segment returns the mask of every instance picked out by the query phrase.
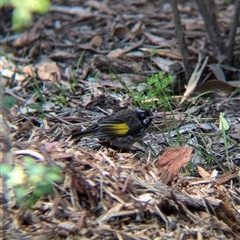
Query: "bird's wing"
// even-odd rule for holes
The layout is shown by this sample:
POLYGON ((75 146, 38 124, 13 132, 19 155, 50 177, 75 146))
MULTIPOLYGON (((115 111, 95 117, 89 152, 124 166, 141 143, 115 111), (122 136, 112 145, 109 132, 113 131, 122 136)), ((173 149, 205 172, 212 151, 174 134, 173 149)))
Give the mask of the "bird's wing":
POLYGON ((137 133, 141 130, 142 125, 140 121, 134 116, 130 114, 126 114, 126 115, 121 114, 120 116, 116 115, 106 119, 102 122, 99 122, 98 128, 99 128, 97 133, 94 136, 98 138, 106 138, 110 136, 115 137, 121 137, 137 133))
POLYGON ((114 119, 105 120, 104 122, 98 124, 98 132, 95 133, 97 134, 94 134, 95 137, 100 138, 117 137, 125 136, 129 131, 130 128, 129 127, 124 121, 118 120, 114 119))

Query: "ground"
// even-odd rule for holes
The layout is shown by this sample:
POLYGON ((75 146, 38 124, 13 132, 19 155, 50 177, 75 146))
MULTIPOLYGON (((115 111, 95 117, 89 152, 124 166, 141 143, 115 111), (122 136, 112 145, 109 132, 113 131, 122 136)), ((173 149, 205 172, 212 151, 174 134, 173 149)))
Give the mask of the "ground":
MULTIPOLYGON (((3 239, 53 239, 237 239, 240 235, 240 99, 239 95, 240 71, 239 60, 240 26, 236 31, 234 59, 231 64, 223 64, 214 54, 196 5, 193 1, 181 1, 178 6, 190 56, 189 60, 193 69, 199 70, 200 79, 197 87, 189 83, 185 72, 172 17, 171 5, 164 1, 53 1, 48 13, 44 15, 34 14, 32 26, 19 34, 11 30, 11 8, 3 8, 2 51, 1 61, 3 94, 1 121, 2 137, 1 151, 4 163, 14 166, 17 185, 6 182, 1 192, 3 228, 1 232, 3 239), (166 93, 167 106, 156 98, 151 110, 156 114, 162 114, 164 118, 154 120, 142 143, 136 143, 130 151, 124 151, 102 147, 95 138, 85 137, 76 142, 69 138, 76 130, 83 130, 102 117, 124 108, 133 108, 138 106, 133 100, 133 92, 148 92, 147 78, 160 71, 175 77, 171 85, 171 99, 166 93), (29 196, 35 196, 30 207, 17 200, 13 187, 24 186, 25 201, 29 203, 29 196), (61 179, 54 181, 51 194, 44 188, 38 196, 35 190, 49 178, 62 175, 61 179), (39 177, 40 181, 26 179, 26 172, 39 177), (191 93, 184 96, 185 85, 191 93), (207 92, 207 96, 199 96, 207 92), (200 71, 201 66, 206 66, 200 71)), ((223 39, 227 38, 235 6, 223 1, 216 1, 219 25, 223 39)), ((5 174, 5 181, 11 174, 5 174)))

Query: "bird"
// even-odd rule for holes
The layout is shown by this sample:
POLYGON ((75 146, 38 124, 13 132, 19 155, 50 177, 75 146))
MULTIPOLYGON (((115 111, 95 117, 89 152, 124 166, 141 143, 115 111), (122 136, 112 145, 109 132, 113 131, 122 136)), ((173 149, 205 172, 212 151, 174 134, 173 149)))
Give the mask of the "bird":
POLYGON ((99 119, 98 121, 86 129, 82 131, 78 131, 72 134, 71 139, 81 138, 87 136, 92 136, 99 139, 101 144, 101 140, 106 146, 106 143, 112 147, 123 149, 128 149, 136 142, 140 141, 145 135, 148 128, 151 123, 152 119, 157 118, 161 118, 161 115, 153 115, 151 110, 140 108, 135 108, 133 109, 122 109, 117 112, 99 119))

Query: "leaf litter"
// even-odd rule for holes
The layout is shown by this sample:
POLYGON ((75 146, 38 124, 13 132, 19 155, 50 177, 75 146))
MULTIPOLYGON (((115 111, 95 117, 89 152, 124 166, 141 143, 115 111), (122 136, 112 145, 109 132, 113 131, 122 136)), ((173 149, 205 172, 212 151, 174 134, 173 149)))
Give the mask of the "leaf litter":
MULTIPOLYGON (((111 149, 102 148, 94 138, 84 138, 77 144, 67 138, 74 129, 84 128, 101 117, 129 105, 131 98, 124 92, 126 85, 130 90, 140 83, 144 83, 150 75, 161 70, 175 74, 179 78, 183 77, 182 59, 177 42, 171 15, 171 6, 165 2, 133 1, 106 1, 101 3, 97 1, 82 1, 79 7, 79 1, 70 1, 66 7, 61 1, 55 0, 46 16, 35 16, 35 25, 21 34, 15 34, 9 31, 10 22, 5 21, 5 35, 2 41, 3 50, 6 54, 1 60, 4 95, 15 99, 14 103, 8 102, 9 108, 1 113, 2 144, 1 154, 4 161, 11 162, 16 166, 21 166, 24 156, 30 156, 37 162, 61 166, 64 176, 63 182, 54 185, 54 195, 43 197, 30 209, 25 209, 15 203, 12 189, 1 189, 3 207, 1 211, 4 227, 2 234, 3 239, 105 239, 227 239, 238 239, 240 231, 240 199, 239 176, 240 156, 239 152, 240 120, 240 103, 238 87, 232 85, 224 80, 239 80, 240 71, 238 66, 232 66, 220 63, 215 60, 211 47, 203 40, 205 27, 194 2, 183 2, 179 7, 192 62, 196 70, 192 77, 197 81, 201 78, 207 83, 189 83, 184 105, 173 104, 176 110, 166 113, 161 106, 156 111, 166 114, 164 120, 154 122, 145 139, 146 146, 136 147, 141 152, 117 152, 111 149), (200 49, 208 52, 209 58, 204 69, 198 60, 200 49), (207 91, 214 91, 208 100, 195 97, 207 91), (219 129, 220 115, 230 129, 223 128, 219 129), (193 159, 197 159, 197 165, 189 170, 189 163, 194 163, 193 159), (222 131, 230 140, 226 146, 222 131), (206 162, 207 157, 211 163, 210 167, 206 162), (183 146, 179 147, 179 136, 183 146), (193 108, 185 108, 188 103, 193 108)), ((233 15, 231 7, 226 7, 222 1, 216 1, 219 12, 222 32, 227 32, 233 15)), ((238 27, 236 40, 239 46, 240 32, 238 27)), ((184 88, 183 82, 175 82, 176 86, 184 88)), ((235 49, 234 55, 239 58, 239 49, 235 49)))

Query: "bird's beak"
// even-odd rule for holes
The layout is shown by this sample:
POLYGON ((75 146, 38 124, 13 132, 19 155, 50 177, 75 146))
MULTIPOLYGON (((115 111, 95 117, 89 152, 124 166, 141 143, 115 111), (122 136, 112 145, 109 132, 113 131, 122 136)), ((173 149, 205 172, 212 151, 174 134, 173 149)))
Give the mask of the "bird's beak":
POLYGON ((155 115, 148 117, 149 119, 162 118, 163 118, 163 115, 162 114, 159 114, 155 115))

